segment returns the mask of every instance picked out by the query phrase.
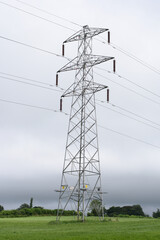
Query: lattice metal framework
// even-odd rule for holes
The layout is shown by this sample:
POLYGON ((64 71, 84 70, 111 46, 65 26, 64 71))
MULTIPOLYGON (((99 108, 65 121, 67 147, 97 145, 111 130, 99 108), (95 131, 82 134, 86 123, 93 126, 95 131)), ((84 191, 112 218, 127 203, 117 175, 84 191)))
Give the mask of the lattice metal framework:
MULTIPOLYGON (((113 59, 113 57, 100 56, 96 55, 92 55, 92 38, 95 36, 108 30, 109 29, 97 28, 89 28, 88 26, 84 26, 82 30, 79 31, 65 41, 63 43, 78 41, 78 56, 71 61, 59 70, 57 73, 73 70, 76 71, 74 83, 67 89, 61 97, 60 106, 62 111, 62 98, 72 96, 71 110, 70 113, 69 124, 66 147, 62 175, 60 190, 58 190, 59 194, 59 199, 57 219, 59 219, 65 209, 73 209, 76 211, 78 220, 82 219, 84 221, 86 215, 90 204, 92 200, 98 200, 97 209, 96 209, 99 216, 103 218, 103 210, 100 166, 98 141, 97 128, 95 97, 95 93, 104 89, 108 88, 107 86, 94 82, 93 75, 93 66, 107 61, 113 59)), ((64 44, 63 46, 63 54, 64 52, 64 44)))

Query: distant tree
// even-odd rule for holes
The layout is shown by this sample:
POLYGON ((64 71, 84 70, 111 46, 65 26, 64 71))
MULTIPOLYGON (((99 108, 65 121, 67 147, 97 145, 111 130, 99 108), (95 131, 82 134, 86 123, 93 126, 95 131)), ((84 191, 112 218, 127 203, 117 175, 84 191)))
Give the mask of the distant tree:
POLYGON ((17 209, 19 210, 27 208, 31 208, 30 207, 27 203, 22 203, 24 204, 20 205, 21 206, 17 209))
POLYGON ((31 198, 30 201, 30 208, 33 208, 33 198, 31 198))
POLYGON ((45 209, 43 207, 39 206, 35 206, 33 208, 45 209))
POLYGON ((3 211, 4 209, 4 208, 1 204, 0 206, 0 211, 3 211))
POLYGON ((145 216, 145 215, 141 206, 139 205, 134 205, 132 206, 131 215, 141 216, 145 216))
POLYGON ((154 217, 152 218, 159 218, 160 216, 160 210, 158 208, 156 212, 153 212, 152 216, 154 217))
POLYGON ((97 215, 101 214, 102 210, 102 205, 101 201, 94 199, 96 200, 92 200, 89 207, 89 211, 91 211, 91 214, 95 216, 99 216, 97 215))
POLYGON ((108 216, 113 217, 113 216, 121 214, 121 207, 115 207, 113 206, 107 210, 105 210, 105 212, 108 216))
POLYGON ((145 215, 141 206, 139 205, 134 205, 132 206, 128 206, 118 207, 114 207, 114 206, 105 211, 106 214, 111 217, 119 215, 129 215, 129 216, 133 215, 138 216, 145 216, 145 215))

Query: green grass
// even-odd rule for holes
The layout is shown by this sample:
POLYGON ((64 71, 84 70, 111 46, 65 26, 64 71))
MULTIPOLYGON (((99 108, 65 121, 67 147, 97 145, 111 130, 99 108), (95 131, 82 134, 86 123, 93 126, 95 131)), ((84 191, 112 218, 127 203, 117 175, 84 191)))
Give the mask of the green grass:
POLYGON ((160 240, 160 219, 144 218, 114 218, 110 219, 106 218, 104 222, 99 222, 97 218, 92 217, 88 218, 85 222, 79 222, 73 221, 73 217, 63 217, 60 223, 55 222, 55 217, 28 217, 24 218, 0 218, 0 240, 59 240, 63 239, 68 240, 117 240, 147 240, 149 239, 160 240))

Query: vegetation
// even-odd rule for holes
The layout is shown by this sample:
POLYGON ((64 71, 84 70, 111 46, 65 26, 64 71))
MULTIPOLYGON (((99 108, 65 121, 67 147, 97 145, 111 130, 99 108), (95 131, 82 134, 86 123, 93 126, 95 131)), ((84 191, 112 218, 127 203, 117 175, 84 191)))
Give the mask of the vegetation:
MULTIPOLYGON (((139 205, 134 205, 132 206, 114 207, 114 206, 108 209, 108 210, 104 208, 104 214, 110 217, 122 216, 145 216, 145 215, 141 206, 139 205)), ((88 216, 98 216, 98 212, 99 214, 102 211, 101 204, 102 203, 98 200, 94 200, 90 203, 88 216)))
POLYGON ((16 210, 27 209, 31 207, 26 203, 25 203, 21 204, 21 206, 16 210))
MULTIPOLYGON (((44 209, 43 207, 39 206, 34 206, 33 208, 33 198, 30 199, 30 204, 25 203, 21 204, 19 208, 15 210, 4 210, 4 206, 0 205, 0 218, 11 217, 18 217, 37 216, 56 216, 57 214, 57 209, 52 210, 48 209, 44 209)), ((112 217, 131 217, 129 216, 135 217, 133 216, 149 217, 149 215, 145 215, 141 206, 139 205, 135 205, 131 206, 115 207, 113 206, 107 210, 107 209, 103 208, 105 216, 112 217)), ((100 212, 101 214, 102 209, 101 206, 101 202, 98 200, 93 200, 90 204, 89 209, 88 216, 98 216, 100 212)), ((65 210, 64 212, 63 210, 63 216, 76 216, 76 211, 69 210, 65 210)), ((158 208, 157 211, 152 214, 154 219, 155 218, 160 218, 160 211, 158 208)), ((62 212, 61 208, 60 210, 60 214, 62 212)))
POLYGON ((26 209, 31 208, 33 208, 33 198, 30 199, 30 204, 25 203, 21 204, 21 206, 17 209, 19 210, 24 209, 28 208, 26 209))
POLYGON ((102 210, 101 203, 99 200, 92 200, 92 202, 90 204, 89 209, 90 213, 87 215, 92 216, 98 216, 99 214, 99 212, 100 214, 102 210))
POLYGON ((14 218, 10 218, 0 219, 0 239, 7 240, 7 239, 12 240, 49 240, 94 240, 128 240, 160 240, 160 220, 158 219, 141 217, 131 218, 110 218, 106 217, 104 222, 99 222, 98 217, 88 217, 85 222, 76 222, 73 217, 63 217, 60 222, 56 222, 56 217, 51 216, 43 217, 36 217, 14 218))
POLYGON ((33 208, 33 198, 31 198, 30 201, 30 208, 33 208))
MULTIPOLYGON (((57 214, 57 209, 53 210, 48 209, 44 209, 41 207, 37 208, 39 207, 30 208, 26 207, 28 208, 22 208, 20 207, 19 209, 15 210, 4 210, 0 212, 0 218, 11 217, 19 217, 36 216, 56 216, 57 214)), ((67 210, 69 211, 64 211, 63 215, 66 216, 71 216, 75 215, 75 211, 71 211, 67 210)))
POLYGON ((160 218, 160 210, 158 208, 156 212, 153 212, 153 217, 156 218, 160 218))
POLYGON ((0 212, 4 210, 4 208, 1 204, 0 207, 0 212))
POLYGON ((107 210, 105 208, 105 214, 106 212, 107 216, 113 217, 121 215, 125 215, 126 217, 126 215, 131 216, 131 215, 138 216, 145 216, 145 215, 141 206, 139 205, 132 205, 134 206, 130 206, 116 207, 112 207, 107 210))

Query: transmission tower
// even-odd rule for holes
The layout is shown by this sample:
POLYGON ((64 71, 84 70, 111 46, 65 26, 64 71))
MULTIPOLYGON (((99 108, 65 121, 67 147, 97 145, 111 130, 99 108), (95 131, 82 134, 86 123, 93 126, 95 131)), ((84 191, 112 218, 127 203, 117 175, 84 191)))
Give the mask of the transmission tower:
MULTIPOLYGON (((71 109, 70 114, 68 131, 62 176, 59 194, 59 200, 57 216, 58 221, 65 209, 74 209, 77 214, 77 220, 84 220, 91 202, 96 202, 95 206, 98 215, 103 218, 103 209, 100 166, 98 141, 97 126, 96 114, 95 97, 95 93, 107 88, 107 101, 109 101, 109 90, 107 86, 94 82, 93 75, 93 66, 115 58, 96 55, 92 55, 92 38, 108 30, 109 29, 97 28, 91 28, 87 25, 63 42, 62 49, 62 54, 64 57, 64 44, 69 42, 78 41, 78 55, 58 71, 56 77, 56 85, 58 85, 58 73, 72 70, 76 70, 74 83, 65 91, 60 100, 60 109, 62 112, 62 99, 65 97, 72 97, 71 109)), ((110 42, 110 35, 108 31, 108 42, 110 42)), ((115 59, 114 62, 114 72, 115 70, 115 59)))

